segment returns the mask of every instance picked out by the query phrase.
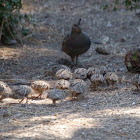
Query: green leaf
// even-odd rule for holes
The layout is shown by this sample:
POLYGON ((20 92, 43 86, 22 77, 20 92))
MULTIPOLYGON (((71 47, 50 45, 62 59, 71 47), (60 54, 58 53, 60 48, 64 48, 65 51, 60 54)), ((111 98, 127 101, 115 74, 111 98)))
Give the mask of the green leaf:
POLYGON ((104 5, 103 7, 103 11, 104 10, 108 9, 108 5, 104 5))
POLYGON ((115 8, 114 6, 113 11, 115 11, 116 13, 117 9, 116 6, 115 8))
POLYGON ((115 0, 115 4, 118 5, 119 4, 119 0, 115 0))

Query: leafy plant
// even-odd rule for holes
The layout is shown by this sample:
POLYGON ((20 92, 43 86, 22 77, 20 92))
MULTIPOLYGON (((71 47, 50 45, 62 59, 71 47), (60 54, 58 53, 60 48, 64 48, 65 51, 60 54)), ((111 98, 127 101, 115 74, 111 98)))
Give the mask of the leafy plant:
POLYGON ((20 10, 22 6, 22 1, 20 0, 0 0, 0 39, 3 43, 8 44, 9 41, 13 39, 14 40, 18 39, 17 38, 17 32, 16 30, 20 20, 21 20, 22 16, 20 13, 20 10))
POLYGON ((140 0, 114 0, 114 1, 112 4, 110 1, 110 5, 104 5, 103 8, 105 10, 109 8, 113 8, 113 11, 115 11, 119 8, 117 7, 124 5, 127 9, 132 10, 134 10, 140 8, 140 0))

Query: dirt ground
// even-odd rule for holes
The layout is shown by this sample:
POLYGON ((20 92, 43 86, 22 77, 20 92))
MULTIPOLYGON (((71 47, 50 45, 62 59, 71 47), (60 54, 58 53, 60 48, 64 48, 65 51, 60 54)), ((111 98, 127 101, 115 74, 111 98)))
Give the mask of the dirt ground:
MULTIPOLYGON (((101 7, 105 4, 100 0, 76 0, 61 0, 63 1, 55 0, 23 0, 23 4, 22 13, 32 14, 32 22, 27 25, 32 32, 32 35, 23 40, 23 47, 9 46, 1 46, 0 51, 0 73, 0 79, 6 82, 11 86, 18 82, 24 83, 38 79, 48 80, 53 84, 54 80, 50 80, 51 79, 43 74, 55 64, 58 64, 58 60, 65 58, 69 59, 69 57, 61 51, 61 46, 62 40, 66 34, 70 32, 73 23, 76 23, 80 17, 82 19, 82 28, 89 36, 92 43, 88 52, 79 57, 79 61, 87 68, 91 66, 100 67, 101 65, 106 66, 120 76, 124 75, 129 81, 133 74, 128 73, 124 65, 124 56, 128 50, 139 47, 140 41, 140 17, 136 15, 136 11, 127 11, 121 8, 116 12, 109 10, 103 11, 101 7), (103 42, 105 38, 109 38, 105 45, 107 46, 111 53, 110 55, 100 55, 94 50, 98 46, 93 43, 95 41, 103 42), (123 37, 126 41, 121 41, 123 37)), ((140 140, 140 94, 138 93, 134 94, 133 90, 135 87, 130 83, 124 83, 116 85, 115 89, 106 90, 106 85, 102 87, 99 91, 88 90, 86 97, 80 101, 71 101, 67 99, 58 102, 58 107, 52 107, 50 99, 33 100, 29 99, 29 104, 21 103, 23 104, 7 104, 10 103, 15 103, 19 101, 10 98, 4 99, 3 103, 0 103, 0 140, 30 140, 34 139, 39 140, 87 140, 140 140)))

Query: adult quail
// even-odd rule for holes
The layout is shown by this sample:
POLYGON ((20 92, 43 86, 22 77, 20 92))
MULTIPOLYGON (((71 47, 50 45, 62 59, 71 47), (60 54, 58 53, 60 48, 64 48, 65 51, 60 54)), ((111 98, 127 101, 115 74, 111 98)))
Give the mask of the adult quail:
POLYGON ((102 74, 93 74, 90 79, 94 89, 96 91, 100 85, 104 82, 104 78, 102 74))
POLYGON ((71 57, 72 62, 74 63, 75 57, 76 59, 76 63, 77 65, 78 57, 82 54, 83 54, 88 51, 88 50, 90 47, 91 43, 90 39, 87 35, 87 34, 83 32, 80 26, 80 23, 81 19, 79 19, 78 23, 73 25, 72 28, 71 33, 66 36, 63 40, 62 45, 62 51, 64 52, 71 57))
POLYGON ((18 86, 13 86, 12 89, 12 94, 9 94, 8 97, 10 97, 14 99, 20 99, 22 100, 18 103, 21 103, 26 97, 26 103, 28 103, 28 95, 33 93, 35 91, 29 86, 25 85, 22 85, 18 86))
POLYGON ((59 80, 55 83, 55 87, 58 89, 63 89, 61 90, 69 89, 70 85, 70 82, 66 80, 62 79, 60 80, 59 80))
POLYGON ((47 82, 42 80, 38 80, 31 83, 31 85, 32 89, 37 93, 39 93, 39 96, 38 94, 37 98, 41 98, 42 95, 44 91, 48 90, 49 88, 50 90, 50 84, 47 82))
POLYGON ((60 100, 65 98, 66 96, 65 92, 63 91, 65 90, 57 89, 51 89, 48 91, 43 92, 48 96, 45 97, 52 100, 54 105, 57 106, 56 103, 57 100, 60 100))
POLYGON ((12 92, 11 88, 5 83, 2 81, 0 81, 0 102, 7 94, 11 94, 12 92))
POLYGON ((120 80, 120 79, 115 72, 107 72, 104 77, 109 88, 109 86, 110 86, 111 84, 113 89, 116 82, 117 84, 120 80))
POLYGON ((137 91, 140 87, 140 74, 137 74, 133 76, 131 80, 133 85, 135 85, 137 89, 137 91))
POLYGON ((57 71, 55 77, 56 75, 57 79, 63 79, 67 80, 72 79, 72 75, 73 76, 70 70, 68 69, 61 69, 57 71))

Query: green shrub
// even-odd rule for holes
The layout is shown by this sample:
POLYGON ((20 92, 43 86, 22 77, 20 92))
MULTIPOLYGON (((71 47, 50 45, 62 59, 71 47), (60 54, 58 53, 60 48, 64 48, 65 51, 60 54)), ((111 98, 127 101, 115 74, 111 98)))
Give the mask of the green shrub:
POLYGON ((19 23, 20 19, 21 21, 22 15, 20 14, 20 10, 22 6, 22 1, 20 0, 0 0, 0 38, 1 42, 6 43, 4 44, 8 44, 10 40, 16 40, 17 38, 17 27, 19 23))
POLYGON ((140 8, 140 0, 114 0, 114 2, 110 2, 110 4, 108 5, 104 5, 103 8, 105 10, 109 8, 110 8, 114 9, 112 10, 115 11, 119 8, 117 7, 124 5, 127 9, 132 10, 134 10, 140 8))

